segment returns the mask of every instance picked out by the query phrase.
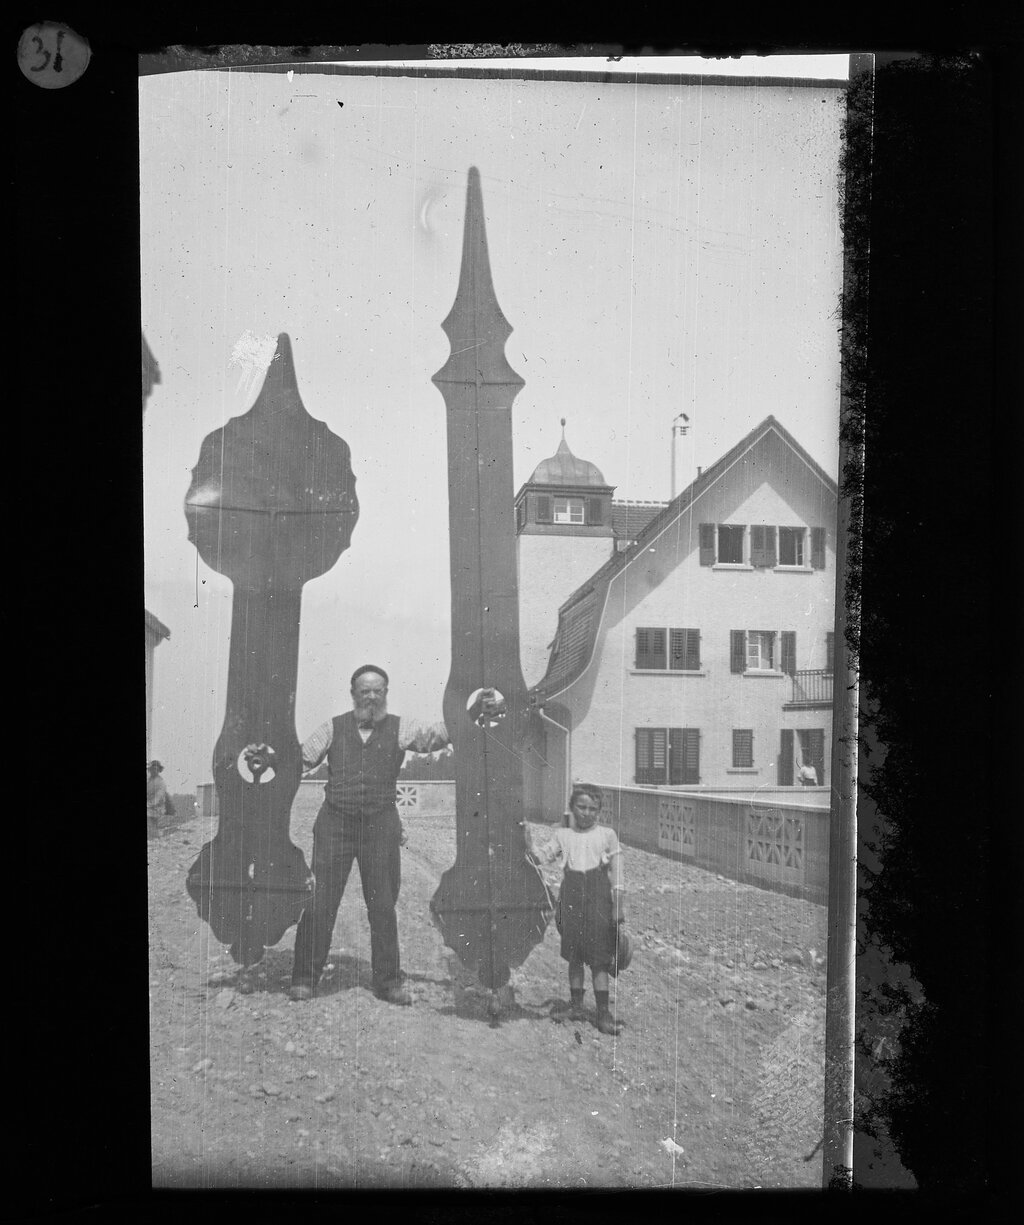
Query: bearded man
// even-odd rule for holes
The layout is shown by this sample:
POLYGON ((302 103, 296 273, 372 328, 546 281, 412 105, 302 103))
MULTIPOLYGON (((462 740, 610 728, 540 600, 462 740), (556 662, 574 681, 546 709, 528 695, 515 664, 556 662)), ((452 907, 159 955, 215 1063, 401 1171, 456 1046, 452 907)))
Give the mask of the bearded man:
MULTIPOLYGON (((377 665, 363 665, 351 677, 352 709, 320 725, 302 745, 303 772, 314 770, 326 759, 329 771, 322 804, 314 826, 312 868, 315 881, 312 899, 300 918, 297 931, 290 994, 293 1000, 306 1001, 314 995, 329 952, 337 914, 353 861, 358 861, 370 932, 373 990, 377 997, 391 1004, 410 1005, 412 1000, 402 981, 395 909, 401 881, 400 848, 404 837, 396 803, 396 782, 406 751, 428 753, 444 747, 451 741, 444 723, 420 723, 387 713, 388 674, 377 665)), ((494 690, 482 690, 483 717, 504 717, 504 702, 494 690)))

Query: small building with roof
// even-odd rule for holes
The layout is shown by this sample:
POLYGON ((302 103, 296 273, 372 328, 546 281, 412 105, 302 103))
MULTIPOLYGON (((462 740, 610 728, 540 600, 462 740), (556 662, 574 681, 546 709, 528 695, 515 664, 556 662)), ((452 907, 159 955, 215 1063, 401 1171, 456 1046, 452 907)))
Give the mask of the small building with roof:
POLYGON ((544 461, 517 497, 521 595, 528 608, 537 597, 532 582, 558 601, 560 580, 584 567, 584 556, 603 559, 547 612, 554 632, 535 610, 530 613, 550 644, 542 676, 536 677, 537 638, 531 645, 531 695, 537 715, 527 757, 524 797, 530 820, 563 811, 570 782, 584 779, 605 786, 678 787, 717 791, 798 788, 805 782, 828 787, 836 578, 837 484, 771 415, 671 501, 639 522, 624 515, 619 522, 632 540, 617 548, 611 489, 593 466, 583 470, 564 442, 552 461, 544 461), (559 579, 544 580, 544 555, 522 548, 552 543, 557 540, 559 579), (563 473, 584 474, 588 483, 572 486, 563 473), (556 497, 569 523, 555 523, 556 497))

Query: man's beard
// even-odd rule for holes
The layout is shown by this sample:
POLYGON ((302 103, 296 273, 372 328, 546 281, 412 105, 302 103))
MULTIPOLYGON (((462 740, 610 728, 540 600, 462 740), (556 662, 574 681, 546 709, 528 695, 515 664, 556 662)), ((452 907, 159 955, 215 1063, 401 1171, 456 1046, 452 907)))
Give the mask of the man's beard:
POLYGON ((371 721, 378 723, 383 721, 387 714, 386 703, 378 704, 354 705, 354 711, 357 719, 360 723, 371 721))

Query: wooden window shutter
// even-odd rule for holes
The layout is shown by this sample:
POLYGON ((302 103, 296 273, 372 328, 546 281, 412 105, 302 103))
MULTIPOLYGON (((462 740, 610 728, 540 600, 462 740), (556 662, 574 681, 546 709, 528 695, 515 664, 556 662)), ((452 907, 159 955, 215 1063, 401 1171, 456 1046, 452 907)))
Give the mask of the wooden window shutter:
POLYGON ((686 665, 686 656, 685 652, 686 640, 686 630, 673 628, 669 630, 669 668, 676 670, 684 669, 686 665))
POLYGON ((666 747, 666 731, 661 728, 637 728, 636 733, 636 783, 643 785, 657 785, 665 782, 667 773, 666 747))
POLYGON ((516 514, 517 528, 520 529, 525 525, 526 519, 526 504, 525 499, 519 503, 516 509, 516 514))
POLYGON ((746 633, 742 630, 732 630, 730 634, 730 670, 734 673, 743 673, 746 668, 746 633))
POLYGON ((683 777, 681 781, 686 784, 698 784, 700 780, 699 755, 699 729, 685 727, 682 731, 683 747, 683 777))
POLYGON ((766 529, 764 525, 751 525, 751 565, 758 568, 768 567, 766 541, 766 529))
POLYGON ((670 728, 668 734, 669 762, 668 781, 670 785, 677 785, 685 782, 685 759, 683 737, 683 728, 670 728))
POLYGON ((830 673, 834 672, 834 657, 835 635, 833 631, 826 632, 826 671, 830 673))
POLYGON ((753 731, 749 729, 732 729, 732 764, 734 768, 750 768, 753 764, 752 741, 753 731))
POLYGON ((588 498, 588 523, 594 525, 601 525, 603 521, 603 503, 601 498, 595 497, 588 498))
POLYGON ((700 638, 699 630, 693 629, 671 629, 669 633, 670 649, 670 657, 669 668, 677 670, 697 670, 700 666, 700 652, 699 648, 700 638))
POLYGON ((535 502, 536 508, 536 521, 540 523, 548 523, 552 522, 552 502, 550 496, 546 495, 538 495, 535 502))
POLYGON ((811 564, 813 569, 825 569, 825 529, 821 527, 811 527, 811 564))
POLYGON ((766 535, 765 540, 766 561, 765 563, 766 567, 773 568, 778 564, 777 559, 776 539, 777 534, 775 525, 765 528, 766 535))
POLYGON ((659 628, 639 628, 636 633, 636 669, 665 669, 667 664, 666 655, 666 630, 659 628))
POLYGON ((667 751, 667 739, 666 728, 651 729, 651 763, 652 781, 659 784, 665 783, 667 779, 668 756, 667 751))
POLYGON ((780 753, 778 767, 778 786, 792 786, 794 782, 794 732, 790 729, 782 729, 780 737, 780 753))
POLYGON ((815 768, 819 785, 825 785, 825 741, 823 729, 811 729, 805 733, 809 760, 809 764, 815 768))
POLYGON ((699 565, 704 566, 711 566, 715 560, 715 525, 711 523, 701 523, 699 527, 699 565))
POLYGON ((793 677, 796 670, 796 631, 781 631, 781 658, 780 665, 781 671, 793 677))

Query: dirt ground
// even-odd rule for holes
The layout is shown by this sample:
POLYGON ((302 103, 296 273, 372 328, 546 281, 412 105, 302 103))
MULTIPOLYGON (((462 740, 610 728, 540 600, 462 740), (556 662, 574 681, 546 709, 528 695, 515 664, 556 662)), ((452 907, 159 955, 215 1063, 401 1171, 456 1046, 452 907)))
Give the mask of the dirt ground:
MULTIPOLYGON (((184 889, 185 873, 216 824, 198 817, 171 828, 149 845, 151 1074, 153 1185, 160 1188, 545 1187, 820 1187, 824 1036, 826 911, 819 906, 728 880, 689 865, 626 847, 627 926, 639 951, 612 991, 622 1034, 602 1037, 594 1026, 594 999, 587 976, 588 1023, 554 1023, 548 1009, 569 994, 554 925, 513 978, 515 1002, 496 1025, 488 1013, 489 995, 468 979, 429 920, 428 900, 454 856, 454 818, 409 816, 398 917, 403 966, 415 1003, 406 1009, 376 1000, 370 989, 368 929, 355 867, 338 918, 327 974, 314 1001, 294 1004, 287 998, 294 927, 256 970, 242 973, 196 912, 184 889)), ((293 814, 292 837, 309 859, 315 805, 293 814)))

